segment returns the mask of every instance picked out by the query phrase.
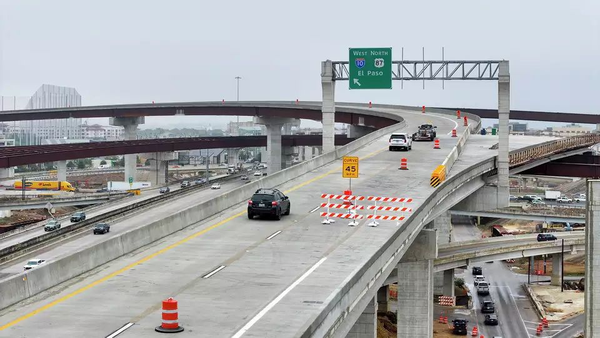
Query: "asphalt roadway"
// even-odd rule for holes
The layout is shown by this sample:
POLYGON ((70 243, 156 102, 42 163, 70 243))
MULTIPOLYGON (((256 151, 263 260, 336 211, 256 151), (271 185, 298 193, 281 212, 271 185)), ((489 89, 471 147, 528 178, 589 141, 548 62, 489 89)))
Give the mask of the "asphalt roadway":
MULTIPOLYGON (((89 246, 94 243, 107 237, 117 236, 122 233, 132 228, 145 225, 149 220, 155 217, 159 217, 165 213, 172 213, 177 211, 181 206, 181 201, 184 200, 188 203, 199 203, 215 196, 225 191, 231 190, 245 184, 246 181, 238 180, 233 180, 222 183, 220 190, 213 190, 208 187, 189 194, 190 195, 180 196, 162 203, 160 208, 155 207, 150 209, 145 208, 133 215, 119 220, 111 224, 110 232, 103 235, 93 235, 91 230, 87 233, 77 236, 72 237, 43 249, 30 253, 25 256, 17 263, 0 265, 0 280, 22 272, 24 266, 28 259, 39 258, 48 261, 57 259, 81 248, 89 246), (142 214, 145 217, 135 217, 142 214)), ((158 189, 154 189, 146 192, 146 194, 123 199, 114 204, 105 208, 101 208, 87 214, 88 218, 146 199, 153 197, 159 194, 158 189)), ((18 243, 30 238, 44 234, 43 225, 35 230, 28 231, 21 236, 17 235, 8 238, 4 241, 0 241, 0 247, 4 247, 9 245, 18 243)), ((68 219, 61 222, 63 226, 71 224, 68 219)), ((171 185, 172 190, 179 189, 179 185, 171 185)))

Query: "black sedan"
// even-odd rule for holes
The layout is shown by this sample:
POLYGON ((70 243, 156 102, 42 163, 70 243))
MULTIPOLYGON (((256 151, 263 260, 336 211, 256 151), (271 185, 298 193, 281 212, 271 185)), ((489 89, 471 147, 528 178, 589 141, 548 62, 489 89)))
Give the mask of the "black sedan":
POLYGON ((498 325, 498 319, 497 315, 491 314, 485 316, 484 324, 487 325, 498 325))
POLYGON ((110 225, 109 225, 106 223, 99 223, 95 225, 93 229, 93 234, 104 234, 109 232, 110 230, 110 225))
POLYGON ((159 189, 159 193, 166 193, 170 192, 170 188, 168 187, 162 187, 159 189))

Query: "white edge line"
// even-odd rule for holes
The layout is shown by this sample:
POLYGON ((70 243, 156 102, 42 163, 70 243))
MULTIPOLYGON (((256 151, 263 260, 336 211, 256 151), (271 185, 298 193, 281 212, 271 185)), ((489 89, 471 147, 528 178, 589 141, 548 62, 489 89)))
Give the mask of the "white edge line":
POLYGON ((310 211, 309 213, 313 213, 320 209, 322 207, 320 205, 310 211))
POLYGON ((275 237, 281 233, 283 231, 279 230, 268 237, 265 239, 269 240, 275 237))
POLYGON ((220 266, 209 273, 202 277, 203 279, 207 279, 209 278, 220 271, 226 267, 222 265, 220 266))
POLYGON ((282 299, 291 291, 313 272, 327 259, 327 257, 323 257, 307 271, 300 277, 289 286, 280 294, 264 308, 245 325, 237 332, 231 338, 238 338, 242 336, 271 309, 282 299))
POLYGON ((129 322, 116 331, 105 337, 108 338, 113 338, 119 335, 129 328, 135 324, 131 322, 129 322))

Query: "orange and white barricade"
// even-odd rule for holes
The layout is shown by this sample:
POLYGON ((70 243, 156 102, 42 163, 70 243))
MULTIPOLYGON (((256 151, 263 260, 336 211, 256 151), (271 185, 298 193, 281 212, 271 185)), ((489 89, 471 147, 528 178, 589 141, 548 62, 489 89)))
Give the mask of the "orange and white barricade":
POLYGON ((455 306, 456 304, 456 298, 452 296, 439 296, 438 300, 440 305, 445 306, 455 306))
MULTIPOLYGON (((363 210, 373 211, 373 215, 366 215, 366 218, 372 220, 368 225, 373 227, 379 224, 378 220, 383 220, 396 221, 398 226, 405 218, 404 213, 412 212, 412 208, 407 207, 403 204, 412 202, 413 198, 383 197, 372 196, 366 197, 347 194, 340 195, 332 194, 322 194, 320 198, 325 198, 329 201, 320 204, 320 208, 326 208, 326 212, 319 214, 326 219, 321 222, 324 224, 329 224, 335 222, 334 218, 350 219, 349 227, 358 225, 358 221, 365 218, 363 215, 359 215, 356 211, 363 210), (377 211, 384 211, 399 212, 403 214, 399 216, 381 215, 377 215, 377 211), (402 203, 402 206, 387 206, 377 205, 379 201, 382 202, 402 203), (374 205, 357 205, 356 201, 369 201, 374 202, 374 205), (332 213, 330 209, 344 209, 347 213, 332 213), (344 203, 332 203, 331 200, 342 200, 344 203)), ((350 193, 350 191, 345 191, 345 193, 350 193)))

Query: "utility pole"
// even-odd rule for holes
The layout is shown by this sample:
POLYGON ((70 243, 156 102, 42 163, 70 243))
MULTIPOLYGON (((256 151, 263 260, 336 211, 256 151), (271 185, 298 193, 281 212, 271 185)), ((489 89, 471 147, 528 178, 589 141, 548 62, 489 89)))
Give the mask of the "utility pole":
MULTIPOLYGON (((240 80, 243 79, 239 76, 237 76, 235 77, 236 81, 236 101, 239 101, 239 90, 240 80)), ((236 132, 236 136, 239 136, 239 114, 237 117, 236 132)))

